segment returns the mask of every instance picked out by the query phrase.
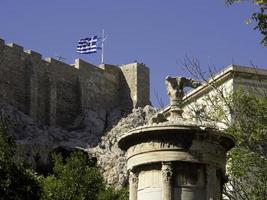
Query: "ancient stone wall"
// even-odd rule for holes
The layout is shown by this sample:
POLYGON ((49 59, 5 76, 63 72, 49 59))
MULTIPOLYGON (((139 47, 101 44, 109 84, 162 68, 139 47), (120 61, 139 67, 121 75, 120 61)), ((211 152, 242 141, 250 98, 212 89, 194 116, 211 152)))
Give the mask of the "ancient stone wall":
POLYGON ((137 104, 135 105, 149 105, 150 103, 149 98, 150 100, 150 84, 143 80, 150 80, 149 75, 149 68, 148 68, 143 64, 137 64, 137 77, 136 75, 137 81, 136 87, 137 89, 137 104))
POLYGON ((4 41, 0 39, 0 100, 8 103, 28 115, 34 120, 40 124, 65 126, 72 124, 77 116, 86 110, 103 111, 107 113, 113 109, 119 107, 123 110, 129 110, 133 107, 144 106, 149 104, 149 73, 148 68, 141 64, 135 63, 120 67, 104 64, 98 67, 79 59, 76 60, 74 65, 70 65, 52 58, 48 58, 44 60, 40 54, 32 51, 24 51, 23 47, 15 44, 10 44, 6 45, 4 41))
MULTIPOLYGON (((125 80, 121 82, 123 83, 130 88, 127 89, 130 91, 130 97, 129 99, 131 100, 134 107, 137 107, 150 104, 149 99, 149 94, 150 96, 149 89, 150 85, 149 84, 149 70, 144 64, 138 63, 131 63, 129 64, 121 65, 120 67, 125 78, 125 80)), ((126 93, 128 92, 126 87, 123 88, 126 89, 126 93)))

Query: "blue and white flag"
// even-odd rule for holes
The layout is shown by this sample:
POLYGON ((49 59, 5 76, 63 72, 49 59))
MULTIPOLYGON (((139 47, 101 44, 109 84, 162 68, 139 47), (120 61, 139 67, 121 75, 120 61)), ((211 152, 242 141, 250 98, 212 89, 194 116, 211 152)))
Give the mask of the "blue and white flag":
POLYGON ((92 37, 81 39, 78 41, 77 49, 77 53, 84 54, 96 53, 98 48, 99 49, 100 49, 97 45, 98 40, 99 40, 98 36, 94 36, 92 37))

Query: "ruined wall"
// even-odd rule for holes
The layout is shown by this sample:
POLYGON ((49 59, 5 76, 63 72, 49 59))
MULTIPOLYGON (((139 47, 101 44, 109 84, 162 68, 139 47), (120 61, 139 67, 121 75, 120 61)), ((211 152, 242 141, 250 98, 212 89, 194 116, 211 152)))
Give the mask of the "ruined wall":
POLYGON ((15 44, 6 45, 3 40, 0 40, 0 101, 7 102, 28 115, 41 124, 65 126, 72 124, 77 116, 88 109, 107 113, 119 106, 122 110, 130 110, 132 107, 149 105, 149 73, 148 68, 143 65, 136 63, 131 64, 121 68, 111 65, 104 64, 97 67, 78 58, 73 66, 51 58, 43 59, 41 55, 32 51, 24 51, 23 47, 15 44))

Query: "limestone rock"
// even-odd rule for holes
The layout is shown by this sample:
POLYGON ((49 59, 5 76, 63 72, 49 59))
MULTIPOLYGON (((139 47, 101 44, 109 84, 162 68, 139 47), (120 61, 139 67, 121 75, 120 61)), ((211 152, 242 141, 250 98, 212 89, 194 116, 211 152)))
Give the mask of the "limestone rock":
POLYGON ((0 122, 3 121, 7 128, 9 133, 12 134, 16 141, 17 145, 17 149, 16 158, 18 159, 22 157, 30 162, 35 167, 46 165, 51 163, 51 153, 58 149, 72 150, 76 148, 83 149, 89 152, 89 155, 96 157, 99 166, 103 173, 105 179, 108 184, 118 187, 123 186, 127 184, 125 153, 118 148, 117 142, 119 137, 134 127, 141 126, 147 123, 150 117, 155 114, 156 109, 150 106, 142 108, 133 109, 131 113, 122 118, 122 111, 118 108, 108 113, 105 110, 98 112, 92 110, 88 110, 77 118, 72 125, 69 125, 67 129, 56 127, 40 125, 32 120, 29 116, 19 111, 9 104, 2 104, 0 106, 0 122))
POLYGON ((122 119, 109 131, 101 138, 101 142, 94 148, 88 148, 89 155, 97 158, 97 162, 102 171, 104 177, 106 181, 109 185, 113 185, 117 187, 125 186, 127 183, 127 176, 126 165, 125 152, 119 149, 118 144, 118 138, 123 134, 127 132, 131 129, 146 124, 151 117, 156 113, 156 109, 150 106, 145 106, 147 107, 141 108, 133 109, 131 114, 122 119))
POLYGON ((88 110, 83 115, 78 117, 79 118, 70 129, 66 129, 58 127, 39 125, 35 122, 27 115, 19 111, 12 106, 11 105, 2 103, 0 106, 0 122, 3 122, 7 129, 9 134, 13 136, 17 144, 17 158, 22 157, 30 162, 34 167, 39 164, 37 163, 47 165, 50 161, 51 153, 58 148, 68 149, 81 148, 85 149, 89 146, 96 146, 100 139, 104 131, 106 124, 105 115, 106 117, 106 111, 99 112, 88 110))

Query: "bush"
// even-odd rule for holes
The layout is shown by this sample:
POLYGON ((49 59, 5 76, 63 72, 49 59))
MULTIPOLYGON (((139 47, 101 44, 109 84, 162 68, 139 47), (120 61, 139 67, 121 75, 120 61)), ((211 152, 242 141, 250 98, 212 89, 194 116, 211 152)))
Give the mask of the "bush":
POLYGON ((53 159, 54 163, 53 174, 44 178, 42 186, 43 188, 42 200, 96 200, 100 191, 104 186, 102 177, 98 169, 88 160, 88 156, 83 154, 82 152, 75 151, 68 157, 64 160, 61 154, 54 154, 53 159))
POLYGON ((28 166, 21 162, 17 163, 13 161, 13 156, 15 152, 15 144, 12 138, 7 136, 6 130, 0 125, 0 200, 36 200, 40 199, 40 191, 41 191, 38 179, 39 178, 28 166))

